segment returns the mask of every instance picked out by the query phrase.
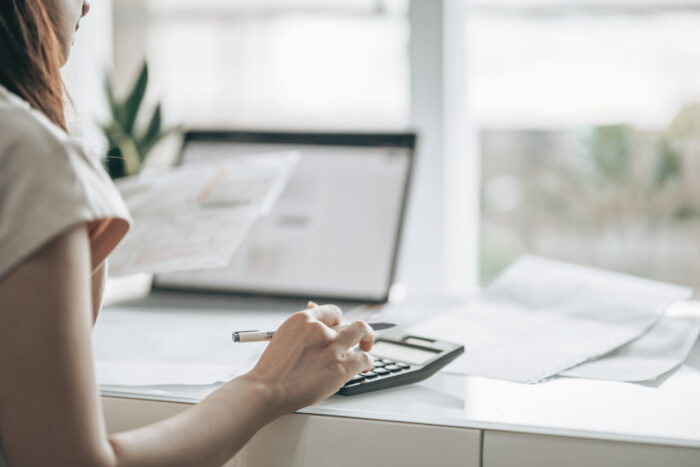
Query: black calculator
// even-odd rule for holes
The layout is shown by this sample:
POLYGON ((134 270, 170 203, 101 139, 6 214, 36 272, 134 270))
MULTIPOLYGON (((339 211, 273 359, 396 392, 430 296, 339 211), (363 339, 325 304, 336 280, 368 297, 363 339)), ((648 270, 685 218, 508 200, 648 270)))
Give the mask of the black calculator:
POLYGON ((424 380, 431 376, 460 355, 464 353, 464 347, 458 344, 446 342, 411 335, 407 335, 396 339, 377 338, 371 352, 375 362, 372 370, 356 375, 339 390, 337 394, 346 395, 351 395, 408 384, 424 380))

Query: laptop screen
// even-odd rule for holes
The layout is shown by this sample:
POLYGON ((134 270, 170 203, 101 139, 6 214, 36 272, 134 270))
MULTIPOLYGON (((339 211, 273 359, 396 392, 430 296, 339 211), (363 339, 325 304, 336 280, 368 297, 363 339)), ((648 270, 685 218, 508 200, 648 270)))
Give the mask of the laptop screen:
POLYGON ((295 171, 269 215, 258 219, 234 255, 230 264, 222 268, 156 275, 155 287, 197 289, 294 297, 381 302, 386 300, 393 281, 412 163, 415 134, 376 135, 366 134, 320 134, 241 132, 195 132, 187 134, 180 163, 189 164, 255 154, 265 157, 265 153, 294 150, 301 156, 295 171))

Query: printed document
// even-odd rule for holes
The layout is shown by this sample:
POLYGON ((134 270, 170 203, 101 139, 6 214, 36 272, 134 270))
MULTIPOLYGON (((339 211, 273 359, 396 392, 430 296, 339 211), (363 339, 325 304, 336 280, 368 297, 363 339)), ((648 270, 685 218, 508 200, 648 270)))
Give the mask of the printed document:
POLYGON ((234 161, 193 164, 179 167, 163 174, 144 174, 119 180, 116 184, 125 199, 134 221, 134 226, 125 239, 110 257, 109 267, 111 275, 123 275, 142 272, 154 273, 220 267, 228 264, 237 248, 256 219, 269 212, 291 176, 299 157, 294 151, 272 155, 239 156, 234 161))
POLYGON ((646 333, 637 339, 600 358, 580 365, 560 374, 564 376, 634 382, 652 381, 683 363, 697 340, 700 329, 698 325, 682 318, 668 316, 664 316, 646 333))
POLYGON ((613 351, 641 336, 656 323, 667 306, 690 297, 691 291, 686 288, 533 256, 525 256, 507 269, 486 291, 480 298, 409 328, 408 333, 458 342, 465 346, 465 354, 448 367, 451 371, 529 383, 537 383, 575 366, 613 351))

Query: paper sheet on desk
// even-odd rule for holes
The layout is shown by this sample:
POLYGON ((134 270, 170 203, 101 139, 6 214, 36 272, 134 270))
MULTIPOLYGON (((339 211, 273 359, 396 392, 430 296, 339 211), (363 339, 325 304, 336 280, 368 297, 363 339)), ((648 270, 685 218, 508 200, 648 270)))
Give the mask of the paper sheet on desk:
POLYGON ((560 374, 566 376, 632 382, 652 381, 683 363, 692 349, 698 337, 700 326, 682 318, 664 316, 647 332, 637 339, 598 359, 586 362, 560 374))
POLYGON ((125 199, 134 220, 134 226, 122 243, 110 257, 110 275, 122 275, 140 272, 165 272, 219 267, 227 265, 236 249, 258 216, 269 211, 289 179, 298 161, 298 155, 292 152, 238 158, 222 163, 202 163, 179 167, 163 174, 150 174, 118 180, 117 185, 125 199))
POLYGON ((266 347, 267 343, 232 344, 231 331, 238 329, 275 329, 287 317, 288 313, 262 312, 233 312, 225 310, 181 310, 150 308, 123 308, 115 307, 103 310, 93 332, 93 343, 97 382, 101 385, 141 386, 182 384, 180 385, 202 385, 225 381, 245 372, 253 367, 266 347))
POLYGON ((655 323, 666 306, 689 297, 690 289, 536 257, 527 256, 516 262, 477 300, 410 328, 409 333, 459 342, 465 344, 465 354, 448 367, 454 371, 521 382, 536 383, 593 358, 606 354, 640 336, 655 323))

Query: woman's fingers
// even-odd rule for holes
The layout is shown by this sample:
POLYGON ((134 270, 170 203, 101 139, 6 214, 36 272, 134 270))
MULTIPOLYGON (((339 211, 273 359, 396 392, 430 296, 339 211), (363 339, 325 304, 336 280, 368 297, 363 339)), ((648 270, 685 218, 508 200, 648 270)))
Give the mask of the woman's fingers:
POLYGON ((342 312, 336 305, 324 305, 320 306, 313 302, 309 302, 306 311, 309 315, 331 328, 334 328, 338 333, 336 341, 343 351, 359 343, 360 349, 366 352, 372 348, 375 336, 373 329, 363 321, 357 321, 341 327, 342 317, 342 312))
POLYGON ((291 411, 316 402, 334 393, 354 375, 372 368, 374 359, 365 351, 370 350, 374 342, 374 332, 364 321, 358 321, 345 325, 341 325, 342 316, 339 308, 333 305, 322 305, 310 304, 310 308, 293 314, 279 327, 270 343, 252 372, 256 378, 268 385, 279 396, 275 398, 283 411, 291 411), (347 351, 358 343, 364 352, 347 351))
POLYGON ((365 352, 351 352, 347 357, 346 366, 350 372, 350 377, 362 372, 366 371, 371 370, 374 364, 374 360, 372 356, 365 352))
POLYGON ((354 321, 346 326, 337 333, 336 341, 343 351, 359 343, 360 349, 366 352, 372 349, 375 336, 374 332, 368 324, 363 321, 354 321))
POLYGON ((320 321, 330 328, 341 324, 342 314, 340 309, 334 305, 324 305, 320 306, 316 305, 305 310, 313 317, 320 321))

